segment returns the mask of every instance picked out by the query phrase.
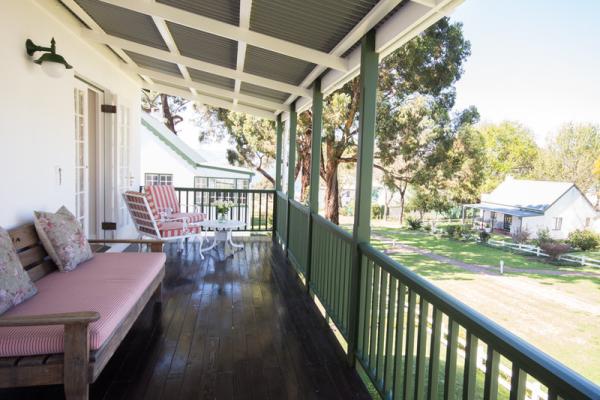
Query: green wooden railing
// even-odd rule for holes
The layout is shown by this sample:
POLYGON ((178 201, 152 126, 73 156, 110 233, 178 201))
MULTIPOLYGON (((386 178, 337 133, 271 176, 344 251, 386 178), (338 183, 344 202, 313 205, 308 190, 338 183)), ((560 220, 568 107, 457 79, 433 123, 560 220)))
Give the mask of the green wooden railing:
POLYGON ((303 277, 309 289, 316 297, 349 346, 348 351, 365 372, 374 387, 384 399, 493 399, 507 398, 511 400, 600 399, 600 387, 589 381, 454 298, 368 244, 355 242, 350 234, 316 214, 310 213, 306 207, 277 193, 277 216, 275 236, 283 240, 290 231, 289 240, 283 243, 291 263, 303 277), (358 254, 360 262, 352 264, 353 254, 358 254), (353 271, 353 265, 358 265, 359 271, 353 271), (302 253, 311 254, 309 261, 302 253))
POLYGON ((280 192, 276 192, 276 209, 275 213, 276 215, 275 228, 276 226, 275 234, 275 238, 279 244, 283 246, 283 247, 287 246, 287 223, 288 201, 286 195, 280 192))
POLYGON ((308 236, 309 226, 310 210, 305 206, 293 200, 289 200, 289 226, 293 228, 293 232, 289 234, 288 247, 288 257, 295 269, 305 277, 307 272, 308 258, 309 234, 308 236))

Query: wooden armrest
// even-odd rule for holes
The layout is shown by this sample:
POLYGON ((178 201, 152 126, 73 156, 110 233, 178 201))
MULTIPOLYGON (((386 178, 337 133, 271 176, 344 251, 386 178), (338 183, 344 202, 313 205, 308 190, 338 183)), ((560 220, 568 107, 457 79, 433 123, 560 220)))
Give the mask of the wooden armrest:
POLYGON ((53 325, 87 324, 96 321, 100 318, 100 314, 95 311, 83 311, 81 312, 73 312, 54 314, 48 314, 24 316, 4 317, 0 317, 0 327, 19 326, 53 325))
POLYGON ((152 252, 162 252, 164 241, 158 240, 129 239, 91 239, 87 241, 91 244, 103 244, 110 243, 117 244, 121 243, 128 244, 146 244, 150 246, 152 252))

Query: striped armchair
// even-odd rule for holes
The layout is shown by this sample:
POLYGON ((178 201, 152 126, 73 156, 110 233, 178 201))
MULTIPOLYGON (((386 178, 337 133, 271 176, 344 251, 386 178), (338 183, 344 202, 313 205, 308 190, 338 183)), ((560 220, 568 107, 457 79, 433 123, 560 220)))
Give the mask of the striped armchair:
POLYGON ((149 206, 157 221, 165 220, 165 218, 174 219, 184 219, 189 223, 193 223, 202 221, 206 219, 206 215, 198 212, 192 213, 185 213, 181 212, 179 202, 174 187, 171 185, 147 185, 145 188, 145 193, 149 206))

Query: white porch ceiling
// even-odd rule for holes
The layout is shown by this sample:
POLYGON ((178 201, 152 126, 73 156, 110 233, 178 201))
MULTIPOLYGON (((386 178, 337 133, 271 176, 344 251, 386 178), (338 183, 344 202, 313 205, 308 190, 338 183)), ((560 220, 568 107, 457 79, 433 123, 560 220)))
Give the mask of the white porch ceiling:
POLYGON ((363 35, 374 27, 377 31, 377 51, 385 56, 453 10, 463 0, 152 0, 58 0, 83 22, 82 35, 89 41, 106 45, 122 60, 123 66, 139 75, 144 88, 184 97, 213 106, 249 113, 270 119, 287 110, 295 100, 300 111, 311 107, 311 86, 316 78, 322 77, 324 91, 326 95, 357 75, 360 59, 360 50, 357 45, 363 35))

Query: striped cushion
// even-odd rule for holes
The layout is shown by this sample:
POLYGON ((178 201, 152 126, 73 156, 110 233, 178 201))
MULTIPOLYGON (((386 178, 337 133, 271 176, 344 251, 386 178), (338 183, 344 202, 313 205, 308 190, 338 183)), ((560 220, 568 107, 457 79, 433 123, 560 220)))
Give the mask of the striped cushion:
POLYGON ((145 188, 145 192, 149 205, 154 216, 157 221, 161 218, 160 212, 168 208, 171 209, 172 213, 180 213, 179 201, 178 201, 173 185, 147 185, 145 188))
POLYGON ((194 223, 203 221, 206 219, 206 215, 201 213, 176 213, 171 216, 173 218, 186 218, 188 223, 194 223))
POLYGON ((162 224, 159 228, 160 233, 162 238, 168 238, 186 235, 193 234, 198 234, 201 232, 201 228, 198 226, 192 226, 184 227, 184 223, 175 221, 177 222, 166 222, 162 224))
MULTIPOLYGON (((74 270, 67 273, 54 272, 37 281, 37 295, 9 310, 2 316, 20 316, 85 311, 98 311, 101 319, 90 324, 90 350, 98 350, 119 326, 150 284, 162 270, 166 257, 164 253, 97 253, 94 258, 83 263, 74 270)), ((0 357, 21 356, 62 353, 64 348, 63 343, 64 326, 59 325, 49 326, 17 327, 0 327, 0 357)))

